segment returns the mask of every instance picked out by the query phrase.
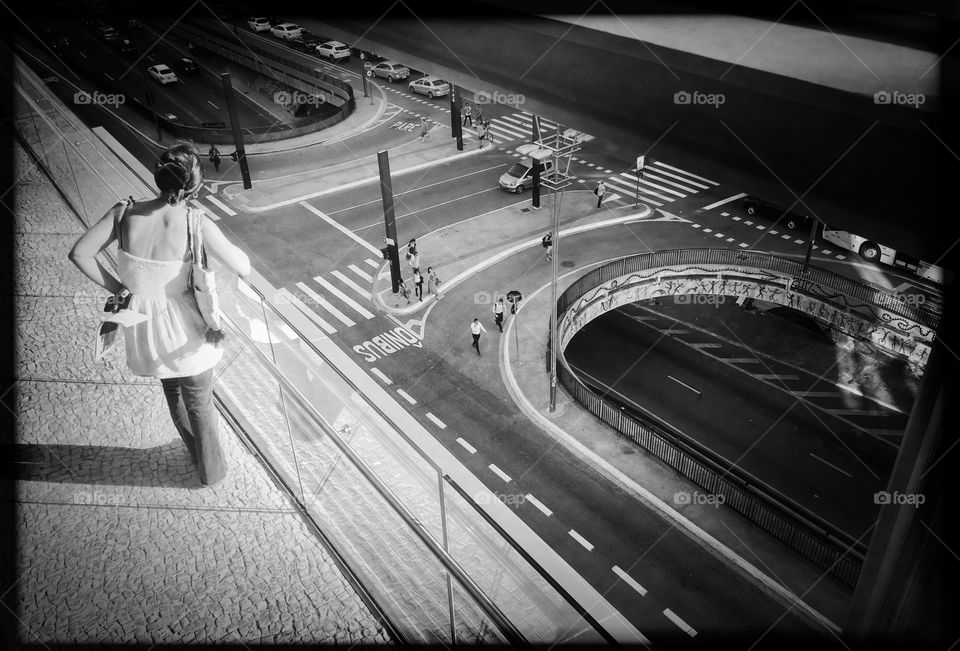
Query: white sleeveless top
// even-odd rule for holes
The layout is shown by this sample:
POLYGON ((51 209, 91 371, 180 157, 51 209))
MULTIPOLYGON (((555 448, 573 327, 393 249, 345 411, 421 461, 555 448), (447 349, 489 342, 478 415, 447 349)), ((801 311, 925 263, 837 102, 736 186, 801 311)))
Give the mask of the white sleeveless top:
POLYGON ((129 309, 147 316, 147 320, 136 325, 123 327, 124 332, 127 364, 133 375, 160 378, 184 377, 199 374, 215 366, 223 357, 222 349, 205 341, 204 334, 207 327, 188 286, 191 262, 187 261, 161 261, 134 256, 119 248, 118 265, 120 280, 131 293, 129 309))

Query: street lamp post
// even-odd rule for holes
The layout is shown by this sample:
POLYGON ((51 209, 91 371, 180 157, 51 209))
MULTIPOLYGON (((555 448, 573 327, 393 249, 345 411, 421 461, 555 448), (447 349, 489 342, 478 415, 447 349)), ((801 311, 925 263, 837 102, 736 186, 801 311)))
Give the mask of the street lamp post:
POLYGON ((551 135, 544 137, 541 132, 534 143, 516 148, 519 153, 529 156, 540 164, 551 159, 553 163, 552 169, 541 176, 541 185, 547 188, 549 195, 553 242, 551 277, 550 360, 550 380, 549 411, 554 413, 556 406, 556 395, 557 375, 556 371, 557 345, 557 287, 559 272, 560 244, 560 219, 564 190, 572 184, 573 178, 569 172, 572 155, 580 149, 581 133, 572 129, 562 131, 559 124, 557 129, 551 135))

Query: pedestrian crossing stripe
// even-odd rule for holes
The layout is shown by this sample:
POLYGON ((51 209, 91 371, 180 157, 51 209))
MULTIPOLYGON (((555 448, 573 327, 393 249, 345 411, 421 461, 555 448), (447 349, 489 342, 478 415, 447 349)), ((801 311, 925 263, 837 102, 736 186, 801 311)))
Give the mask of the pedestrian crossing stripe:
POLYGON ((372 283, 374 278, 369 274, 361 269, 355 264, 349 264, 348 268, 365 280, 372 283))
POLYGON ((366 319, 372 319, 374 315, 321 276, 317 276, 313 279, 328 291, 339 298, 366 319))
MULTIPOLYGON (((343 269, 337 269, 305 281, 294 283, 295 289, 283 290, 296 300, 295 305, 302 311, 306 311, 329 335, 338 332, 331 322, 340 324, 344 327, 352 327, 357 321, 373 319, 375 315, 371 310, 364 306, 364 301, 372 300, 370 287, 365 288, 363 283, 368 283, 371 288, 374 281, 374 275, 357 264, 349 264, 343 269)), ((379 269, 381 263, 371 257, 363 261, 372 269, 379 269)))
POLYGON ((717 187, 719 183, 691 173, 659 161, 654 161, 652 164, 658 167, 661 167, 681 173, 703 182, 710 184, 717 187))
POLYGON ((356 323, 331 304, 322 296, 317 293, 303 282, 297 282, 296 287, 302 291, 307 296, 316 304, 322 307, 338 320, 348 327, 356 326, 356 323))
POLYGON ((190 199, 190 203, 197 207, 207 215, 211 220, 215 221, 219 221, 219 216, 215 213, 209 209, 196 199, 190 199))
POLYGON ((208 195, 203 198, 212 203, 219 208, 225 213, 229 216, 235 216, 237 213, 228 206, 222 202, 212 195, 208 195))

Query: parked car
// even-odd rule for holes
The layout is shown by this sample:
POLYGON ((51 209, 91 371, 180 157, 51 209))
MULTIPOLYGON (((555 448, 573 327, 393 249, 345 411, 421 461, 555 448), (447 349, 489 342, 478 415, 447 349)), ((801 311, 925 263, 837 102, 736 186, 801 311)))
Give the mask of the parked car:
MULTIPOLYGON (((505 173, 500 177, 499 182, 500 187, 504 190, 517 193, 522 193, 527 187, 532 187, 533 181, 533 161, 528 158, 521 158, 505 173)), ((541 173, 541 178, 550 175, 554 169, 552 160, 547 160, 542 162, 541 173)))
POLYGON ((292 46, 301 51, 314 54, 317 53, 317 47, 324 42, 323 38, 310 32, 303 30, 299 37, 292 39, 291 46, 292 46))
POLYGON ((303 29, 298 25, 291 23, 282 23, 271 27, 270 31, 273 36, 285 40, 293 40, 301 35, 303 29))
POLYGON ((790 212, 780 206, 753 196, 748 196, 744 198, 742 205, 744 210, 751 216, 756 215, 779 221, 784 224, 789 230, 808 229, 812 219, 808 216, 790 212))
POLYGON ((266 31, 271 29, 271 24, 266 17, 250 17, 247 21, 249 28, 255 32, 259 32, 266 31))
POLYGON ((151 77, 159 83, 163 85, 179 81, 177 75, 167 66, 163 64, 157 64, 148 68, 148 72, 151 77))
POLYGON ((199 71, 199 67, 193 59, 188 57, 182 57, 175 62, 175 65, 178 70, 185 74, 193 74, 199 71))
POLYGON ((137 54, 137 48, 130 39, 122 38, 116 41, 116 50, 122 55, 129 56, 137 54))
POLYGON ((441 97, 449 94, 450 90, 450 85, 445 81, 434 76, 425 76, 410 83, 409 88, 410 92, 426 95, 428 98, 441 97))
POLYGON ((339 41, 328 41, 318 46, 316 51, 319 56, 328 58, 333 61, 349 60, 351 53, 349 46, 339 41))
POLYGON ((107 25, 102 25, 97 27, 96 31, 98 35, 102 40, 107 41, 114 41, 120 38, 119 33, 113 28, 107 25))
POLYGON ((390 60, 386 60, 373 65, 367 72, 368 76, 373 76, 385 78, 391 83, 397 80, 401 80, 409 77, 410 69, 396 61, 390 60))

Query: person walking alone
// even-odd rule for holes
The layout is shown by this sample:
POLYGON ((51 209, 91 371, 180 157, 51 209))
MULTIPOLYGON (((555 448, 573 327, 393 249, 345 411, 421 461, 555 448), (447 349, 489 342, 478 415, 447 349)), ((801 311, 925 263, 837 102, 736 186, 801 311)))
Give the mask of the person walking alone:
POLYGON ((471 128, 473 125, 472 110, 470 105, 466 104, 464 108, 463 126, 466 126, 469 121, 471 128))
POLYGON ((597 202, 597 208, 600 208, 605 192, 605 185, 603 181, 604 180, 600 180, 597 185, 594 191, 595 195, 598 197, 597 202))
POLYGON ((428 281, 428 293, 433 293, 438 301, 442 298, 439 293, 439 289, 442 281, 437 276, 432 267, 428 267, 427 271, 428 281))
POLYGON ((503 330, 502 326, 504 317, 504 300, 501 296, 495 303, 492 310, 495 317, 495 322, 501 334, 503 330))
MULTIPOLYGON (((115 296, 125 291, 131 295, 127 309, 144 317, 141 322, 123 327, 127 367, 134 376, 159 378, 173 423, 198 471, 200 481, 205 487, 218 483, 227 474, 227 461, 219 439, 217 411, 213 401, 214 368, 221 360, 225 351, 208 336, 208 327, 198 307, 190 281, 192 266, 187 234, 200 231, 206 252, 224 262, 224 271, 246 277, 252 270, 248 256, 224 236, 217 224, 187 202, 196 198, 203 181, 201 158, 190 144, 177 144, 161 154, 154 167, 154 178, 160 196, 133 203, 121 202, 112 208, 77 240, 68 256, 86 277, 115 296), (118 245, 117 276, 106 269, 96 256, 115 240, 118 245)), ((130 413, 137 419, 136 405, 130 405, 130 413)))
POLYGON ((492 146, 494 145, 494 135, 490 128, 490 122, 488 118, 484 123, 485 127, 485 131, 486 139, 487 143, 492 146))
POLYGON ((487 134, 486 125, 482 121, 478 121, 477 126, 478 144, 479 142, 478 148, 481 149, 484 147, 484 142, 487 134))
POLYGON ((219 173, 219 169, 221 160, 221 155, 219 151, 215 145, 211 145, 210 149, 208 153, 209 159, 213 164, 215 169, 215 172, 219 173))
POLYGON ((484 327, 476 316, 470 326, 473 340, 472 345, 476 350, 478 356, 480 356, 479 342, 481 333, 487 333, 484 327))
POLYGON ((420 122, 420 140, 430 140, 429 126, 426 118, 421 115, 420 122))
POLYGON ((551 262, 552 258, 552 235, 549 231, 542 239, 542 246, 546 252, 546 260, 551 262))

